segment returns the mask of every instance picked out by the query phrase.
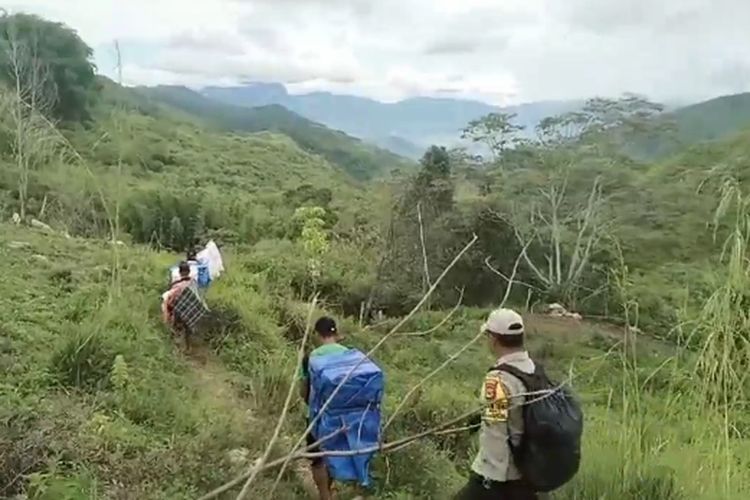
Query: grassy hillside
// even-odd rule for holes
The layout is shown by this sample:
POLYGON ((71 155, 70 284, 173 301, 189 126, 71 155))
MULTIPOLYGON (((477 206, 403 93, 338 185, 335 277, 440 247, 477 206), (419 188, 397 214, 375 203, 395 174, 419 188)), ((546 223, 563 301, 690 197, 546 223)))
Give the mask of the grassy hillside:
POLYGON ((674 124, 674 130, 660 136, 642 140, 635 146, 628 149, 635 157, 650 160, 657 158, 665 158, 677 153, 683 148, 698 144, 730 138, 750 128, 750 93, 743 93, 718 97, 710 100, 679 108, 665 115, 665 118, 674 124))
MULTIPOLYGON (((584 462, 579 476, 554 496, 559 500, 746 500, 750 495, 750 375, 750 319, 746 302, 750 292, 750 213, 748 136, 695 146, 660 162, 638 162, 622 155, 605 130, 623 124, 622 115, 597 114, 603 128, 577 139, 525 144, 486 164, 439 147, 430 148, 416 172, 404 171, 375 181, 362 179, 393 167, 382 153, 277 107, 244 109, 218 104, 182 88, 124 89, 106 81, 86 89, 77 111, 91 120, 53 123, 22 95, 0 85, 0 140, 0 258, 4 264, 0 292, 0 495, 38 500, 197 498, 248 468, 267 448, 288 393, 308 317, 327 312, 338 317, 347 344, 368 350, 418 304, 423 306, 373 354, 387 378, 385 440, 394 441, 439 425, 476 406, 479 382, 492 361, 477 330, 489 310, 504 301, 527 314, 531 354, 580 394, 586 415, 584 462), (166 270, 190 246, 212 238, 224 249, 227 273, 207 291, 212 314, 201 329, 203 343, 188 357, 175 348, 158 315, 158 297, 165 286, 166 270), (555 320, 537 313, 554 301, 583 314, 584 321, 555 320), (313 296, 320 298, 316 311, 307 311, 313 296)), ((376 499, 447 499, 465 479, 477 440, 460 429, 423 438, 373 463, 376 499)), ((304 499, 304 466, 282 474, 276 487, 274 470, 258 476, 252 498, 304 499)), ((287 452, 304 424, 304 407, 296 398, 270 454, 275 458, 287 452)), ((82 52, 76 62, 91 70, 82 52)))
MULTIPOLYGON (((28 213, 74 235, 102 236, 110 232, 108 220, 119 211, 122 227, 134 238, 169 246, 187 244, 187 240, 212 234, 226 241, 251 243, 259 238, 285 235, 293 212, 300 205, 314 202, 343 217, 358 210, 360 193, 355 180, 321 156, 308 153, 289 137, 274 132, 228 133, 204 127, 200 122, 160 103, 150 103, 139 96, 105 81, 102 97, 93 113, 95 121, 89 124, 48 132, 48 140, 58 145, 56 160, 30 170, 27 200, 28 213)), ((7 155, 0 162, 0 194, 4 201, 0 206, 3 219, 8 220, 17 208, 18 172, 7 155)))
MULTIPOLYGON (((227 480, 260 454, 283 402, 305 313, 305 304, 278 295, 289 267, 265 253, 226 251, 228 272, 208 293, 214 317, 202 347, 187 359, 175 352, 157 317, 158 298, 167 267, 176 257, 146 250, 54 236, 4 225, 0 256, 8 266, 0 296, 0 313, 6 318, 0 356, 6 375, 0 385, 0 486, 5 496, 24 491, 33 499, 143 498, 166 499, 194 498, 227 480)), ((747 474, 748 441, 734 440, 725 451, 736 464, 727 478, 717 472, 726 457, 717 453, 714 428, 721 416, 697 415, 688 398, 694 387, 689 358, 682 359, 674 348, 645 337, 639 339, 636 366, 622 359, 620 329, 534 316, 528 318, 532 354, 549 365, 556 377, 572 376, 586 406, 587 424, 583 469, 575 482, 555 497, 562 499, 745 499, 750 490, 747 474)), ((458 488, 475 449, 474 438, 461 434, 427 439, 374 463, 377 498, 442 499, 458 488)), ((374 356, 387 373, 386 417, 409 388, 474 336, 486 310, 461 309, 431 335, 394 337, 374 356)), ((387 435, 390 440, 439 423, 473 406, 481 378, 491 358, 480 342, 431 380, 404 409, 387 435)), ((389 325, 361 332, 352 321, 343 321, 346 343, 367 350, 389 325)), ((304 499, 304 474, 290 473, 283 479, 273 498, 304 499)), ((304 408, 297 402, 275 455, 281 453, 299 433, 303 422, 304 408)), ((419 313, 403 331, 426 331, 441 322, 445 313, 419 313)), ((275 474, 260 477, 253 494, 268 496, 275 474)), ((302 257, 294 247, 285 248, 285 258, 294 261, 302 257)))
POLYGON ((679 126, 679 138, 685 143, 691 144, 697 142, 714 140, 724 138, 746 128, 750 128, 750 93, 723 96, 676 110, 673 115, 679 126))
MULTIPOLYGON (((21 493, 36 499, 140 498, 168 499, 195 498, 232 478, 261 454, 282 407, 307 314, 305 302, 314 290, 321 293, 322 308, 340 317, 347 344, 367 350, 398 320, 362 329, 355 317, 376 284, 391 290, 377 299, 394 317, 420 294, 421 255, 415 226, 406 224, 406 232, 383 237, 379 209, 366 203, 392 204, 389 189, 372 184, 364 195, 325 160, 302 151, 288 138, 267 133, 243 135, 213 133, 156 109, 116 103, 101 107, 92 126, 64 131, 82 160, 49 164, 33 172, 28 209, 73 238, 5 224, 0 227, 0 257, 8 265, 0 293, 0 314, 8 319, 2 330, 0 362, 8 374, 0 384, 0 487, 3 495, 21 493), (209 290, 208 300, 214 315, 203 331, 204 343, 193 357, 182 357, 157 319, 166 267, 180 257, 133 245, 112 245, 105 218, 119 213, 115 236, 180 249, 191 238, 217 237, 226 252, 228 273, 209 290), (339 220, 321 221, 318 231, 300 231, 293 209, 308 203, 322 205, 339 220), (379 272, 382 255, 393 256, 394 275, 379 272)), ((731 262, 710 256, 723 246, 708 227, 718 192, 715 185, 696 197, 706 175, 720 165, 744 184, 747 170, 746 140, 687 151, 684 156, 652 166, 583 155, 566 174, 573 200, 586 200, 592 175, 604 175, 611 234, 622 241, 622 263, 607 244, 597 253, 585 286, 600 287, 606 300, 580 301, 593 314, 643 326, 647 333, 625 337, 625 328, 591 322, 577 323, 529 314, 531 350, 560 380, 569 378, 582 397, 587 417, 583 468, 578 477, 555 497, 564 500, 628 500, 745 499, 750 491, 746 380, 731 367, 744 366, 746 269, 741 258, 731 262)), ((391 416, 408 390, 474 338, 484 316, 503 294, 505 282, 485 268, 485 259, 508 271, 515 263, 518 242, 486 210, 533 206, 539 189, 551 184, 549 164, 532 162, 530 167, 498 172, 487 188, 479 175, 450 198, 442 218, 436 220, 430 200, 440 200, 450 179, 424 187, 427 262, 436 270, 475 232, 481 241, 448 276, 426 311, 414 317, 392 338, 374 356, 387 372, 386 416, 391 416), (448 311, 462 288, 469 306, 448 311)), ((446 499, 463 481, 477 442, 467 434, 432 436, 374 463, 377 499, 446 499)), ((387 440, 398 439, 458 416, 474 405, 478 383, 491 360, 481 342, 471 346, 415 393, 388 429, 387 440)), ((261 475, 252 492, 262 498, 304 499, 305 473, 293 468, 272 494, 274 474, 261 475)), ((297 402, 272 456, 288 451, 303 424, 304 408, 297 402)), ((555 295, 523 288, 510 295, 519 310, 555 295)), ((13 168, 5 162, 3 199, 8 209, 15 207, 13 168)), ((405 195, 431 172, 429 161, 418 179, 399 179, 405 195)), ((517 277, 534 288, 543 286, 524 265, 517 277)), ((394 217, 415 217, 410 204, 394 217)))
POLYGON ((734 176, 742 187, 747 184, 750 165, 750 131, 744 131, 730 139, 692 147, 678 154, 642 169, 632 176, 632 191, 627 210, 623 211, 626 221, 624 226, 634 230, 630 238, 623 239, 633 241, 633 247, 644 249, 651 263, 665 264, 671 262, 702 261, 716 256, 716 242, 712 233, 713 211, 718 203, 717 190, 728 176, 734 176), (652 227, 654 231, 638 232, 637 228, 652 227), (680 241, 682 245, 674 245, 674 241, 680 241))
POLYGON ((250 132, 271 131, 281 133, 293 139, 300 147, 311 153, 320 155, 357 179, 369 179, 383 175, 393 169, 410 167, 410 161, 389 152, 365 143, 342 132, 336 131, 302 117, 278 105, 264 106, 250 109, 214 101, 184 87, 161 86, 152 88, 139 88, 139 92, 157 102, 161 102, 194 116, 220 129, 239 132, 250 132))

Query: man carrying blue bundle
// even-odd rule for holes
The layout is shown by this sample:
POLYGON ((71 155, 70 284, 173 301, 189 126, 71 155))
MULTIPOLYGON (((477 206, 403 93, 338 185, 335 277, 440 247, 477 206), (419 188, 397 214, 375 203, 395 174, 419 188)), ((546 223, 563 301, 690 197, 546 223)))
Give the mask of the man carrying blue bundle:
POLYGON ((321 500, 330 500, 332 496, 331 488, 333 481, 357 482, 361 486, 369 486, 369 464, 380 439, 380 407, 383 391, 383 375, 381 370, 360 351, 343 346, 334 319, 323 316, 314 324, 320 345, 304 358, 300 373, 300 395, 309 406, 308 425, 313 424, 310 432, 306 437, 308 446, 320 443, 308 451, 314 453, 322 452, 370 450, 356 455, 335 455, 313 459, 311 465, 313 478, 321 500))
MULTIPOLYGON (((335 321, 329 317, 321 317, 315 324, 314 328, 319 338, 320 345, 304 358, 299 374, 300 382, 300 395, 305 403, 309 403, 310 390, 309 369, 309 358, 315 356, 324 356, 343 352, 349 349, 338 343, 340 339, 335 321)), ((313 479, 319 492, 320 500, 330 500, 332 481, 328 472, 327 465, 322 457, 312 458, 311 465, 313 479)), ((311 431, 306 437, 308 447, 318 440, 311 431)), ((307 450, 311 453, 320 452, 320 446, 307 450)))

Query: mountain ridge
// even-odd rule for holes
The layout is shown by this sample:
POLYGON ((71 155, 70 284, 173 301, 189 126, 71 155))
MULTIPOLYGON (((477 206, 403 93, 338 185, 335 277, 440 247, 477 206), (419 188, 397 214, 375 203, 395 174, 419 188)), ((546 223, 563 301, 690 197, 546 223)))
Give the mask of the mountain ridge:
POLYGON ((461 132, 469 122, 493 112, 518 113, 518 123, 526 127, 527 134, 531 134, 535 126, 542 118, 572 110, 581 105, 581 101, 559 101, 549 100, 504 107, 500 107, 477 100, 426 96, 413 97, 393 102, 382 102, 371 98, 320 91, 301 94, 290 94, 284 85, 275 83, 252 83, 244 86, 228 87, 206 87, 198 91, 204 96, 228 104, 250 108, 270 104, 279 104, 302 116, 363 139, 400 154, 408 154, 413 160, 432 144, 443 144, 449 146, 462 145, 461 132))
MULTIPOLYGON (((516 113, 516 123, 525 127, 522 135, 532 137, 535 127, 543 118, 575 110, 585 103, 580 100, 543 100, 502 107, 471 99, 419 96, 391 102, 382 102, 371 98, 321 91, 298 94, 290 93, 283 84, 254 82, 246 85, 225 87, 209 86, 197 91, 202 95, 218 101, 244 107, 277 104, 309 119, 378 145, 393 152, 415 159, 431 144, 443 144, 449 146, 467 145, 460 137, 463 129, 469 122, 493 112, 516 113)), ((677 139, 683 145, 726 138, 750 126, 750 93, 723 96, 682 106, 669 106, 665 116, 675 120, 677 127, 677 139)), ((662 157, 676 151, 668 140, 658 139, 659 144, 648 145, 649 157, 662 157)))
POLYGON ((281 133, 291 138, 304 150, 320 155, 358 180, 368 180, 382 175, 395 168, 407 168, 412 165, 408 160, 394 153, 367 143, 342 131, 330 129, 323 124, 306 118, 279 104, 268 104, 252 108, 236 106, 212 99, 184 86, 169 85, 171 86, 137 87, 136 90, 143 96, 177 109, 223 130, 239 132, 257 132, 268 131, 281 133))

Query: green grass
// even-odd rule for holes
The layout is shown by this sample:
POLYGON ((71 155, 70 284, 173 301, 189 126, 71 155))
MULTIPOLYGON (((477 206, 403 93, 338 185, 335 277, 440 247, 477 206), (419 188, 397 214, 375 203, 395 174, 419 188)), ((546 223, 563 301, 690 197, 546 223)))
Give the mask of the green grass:
MULTIPOLYGON (((387 234, 394 200, 412 186, 410 178, 360 182, 391 169, 394 158, 277 108, 230 110, 175 89, 162 89, 152 100, 105 82, 92 124, 69 126, 55 138, 69 142, 30 173, 26 212, 52 225, 53 235, 0 222, 0 256, 4 268, 0 299, 0 497, 23 493, 34 499, 81 498, 193 499, 237 475, 248 464, 230 457, 262 455, 285 399, 312 292, 320 292, 321 308, 339 317, 348 344, 367 350, 399 319, 391 318, 379 327, 360 330, 355 319, 376 284, 382 286, 375 306, 405 312, 420 294, 422 258, 409 213, 387 234), (186 358, 176 351, 158 317, 158 298, 165 284, 166 268, 180 257, 153 248, 183 249, 197 239, 213 238, 226 250, 227 273, 211 287, 207 298, 213 313, 196 356, 186 358), (319 275, 310 275, 310 250, 292 216, 299 206, 324 207, 322 230, 329 241, 319 260, 319 275), (390 255, 391 275, 378 267, 382 256, 390 255)), ((565 175, 569 194, 562 208, 567 213, 587 198, 593 175, 601 175, 606 198, 603 216, 608 225, 582 283, 590 296, 578 304, 582 313, 609 316, 610 322, 636 324, 646 332, 625 345, 622 326, 588 320, 582 323, 530 315, 530 351, 561 380, 569 378, 582 399, 587 417, 583 466, 576 480, 555 496, 560 499, 744 500, 750 496, 749 346, 746 200, 740 188, 748 182, 747 133, 738 138, 691 149, 652 166, 587 150, 549 152, 524 159, 503 171, 468 172, 452 166, 453 206, 428 223, 426 251, 433 275, 476 232, 481 240, 450 273, 430 303, 435 310, 418 312, 402 330, 425 331, 440 323, 465 286, 465 307, 428 336, 394 336, 374 355, 387 376, 386 417, 403 405, 388 432, 389 440, 414 433, 461 414, 476 404, 482 376, 494 360, 480 341, 401 404, 408 390, 476 335, 480 323, 504 291, 504 283, 483 266, 485 257, 508 273, 518 250, 512 229, 486 209, 507 217, 540 202, 539 190, 565 175)), ((447 498, 460 487, 477 447, 475 437, 461 434, 425 439, 398 453, 377 457, 373 467, 377 498, 447 498)), ((12 147, 0 148, 0 216, 7 221, 19 207, 18 179, 12 147)), ((272 473, 261 475, 252 494, 259 498, 303 498, 303 483, 295 469, 286 472, 274 493, 272 473)), ((293 445, 304 425, 304 406, 296 401, 271 456, 280 456, 293 445)), ((516 278, 541 286, 524 263, 516 278)), ((531 304, 551 299, 547 290, 528 297, 531 304)), ((510 299, 525 304, 526 290, 519 287, 510 299)), ((540 243, 528 251, 540 260, 546 250, 540 243)), ((578 229, 571 223, 564 237, 573 239, 578 229)))
MULTIPOLYGON (((227 274, 211 288, 207 299, 218 317, 205 342, 214 348, 202 350, 196 359, 184 358, 175 351, 158 321, 157 306, 166 267, 176 257, 135 247, 121 249, 120 285, 112 287, 112 246, 103 243, 45 235, 30 230, 3 225, 0 257, 7 266, 0 295, 3 334, 0 364, 8 368, 0 388, 0 447, 0 487, 9 492, 29 491, 31 498, 111 498, 121 494, 141 498, 194 498, 231 478, 238 470, 228 459, 229 450, 246 448, 250 457, 259 457, 283 401, 293 364, 296 338, 292 320, 305 314, 303 304, 279 295, 280 287, 269 281, 269 274, 247 270, 253 254, 227 252, 227 274)), ((726 415, 703 399, 705 382, 695 376, 697 356, 645 336, 637 338, 637 363, 623 353, 619 328, 535 316, 529 319, 530 349, 559 379, 570 375, 587 411, 583 467, 577 479, 555 497, 565 499, 744 499, 750 493, 748 423, 745 412, 730 410, 726 415), (732 427, 726 440, 727 421, 732 427)), ((402 452, 377 458, 373 470, 378 498, 446 498, 460 486, 477 444, 470 435, 456 435, 425 440, 402 452)), ((475 335, 487 310, 463 308, 440 329, 426 337, 394 337, 374 356, 387 373, 386 416, 410 387, 475 335)), ((475 405, 484 371, 494 361, 481 341, 419 391, 395 420, 388 436, 398 437, 435 425, 475 405)), ((353 320, 341 319, 346 343, 366 350, 377 342, 385 327, 359 332, 353 320)), ((303 406, 296 404, 275 455, 283 452, 303 428, 303 406)), ((423 312, 412 319, 403 331, 424 331, 442 320, 442 312, 423 312)), ((275 498, 302 498, 301 484, 294 474, 286 473, 275 498)), ((268 494, 273 474, 260 478, 256 494, 268 494)))

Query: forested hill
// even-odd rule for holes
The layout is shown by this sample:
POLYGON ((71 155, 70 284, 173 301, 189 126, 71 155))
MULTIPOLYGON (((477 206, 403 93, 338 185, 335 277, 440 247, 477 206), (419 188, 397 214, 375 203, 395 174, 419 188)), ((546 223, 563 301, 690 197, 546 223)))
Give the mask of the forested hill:
POLYGON ((750 127, 750 93, 739 94, 724 96, 678 109, 672 113, 678 125, 679 137, 683 144, 694 144, 698 142, 725 138, 750 127))
POLYGON ((320 124, 307 119, 279 105, 269 105, 253 108, 235 106, 210 99, 185 87, 176 86, 138 87, 138 92, 158 102, 164 103, 196 117, 213 126, 225 131, 248 132, 273 131, 289 136, 301 147, 309 152, 320 155, 333 164, 339 166, 355 178, 362 180, 375 178, 386 174, 395 169, 410 169, 413 165, 411 161, 347 135, 343 132, 330 129, 320 124))
POLYGON ((665 118, 669 120, 673 125, 669 130, 638 142, 629 150, 636 157, 648 160, 663 159, 693 145, 727 139, 750 127, 750 92, 719 97, 673 110, 666 114, 665 118))

